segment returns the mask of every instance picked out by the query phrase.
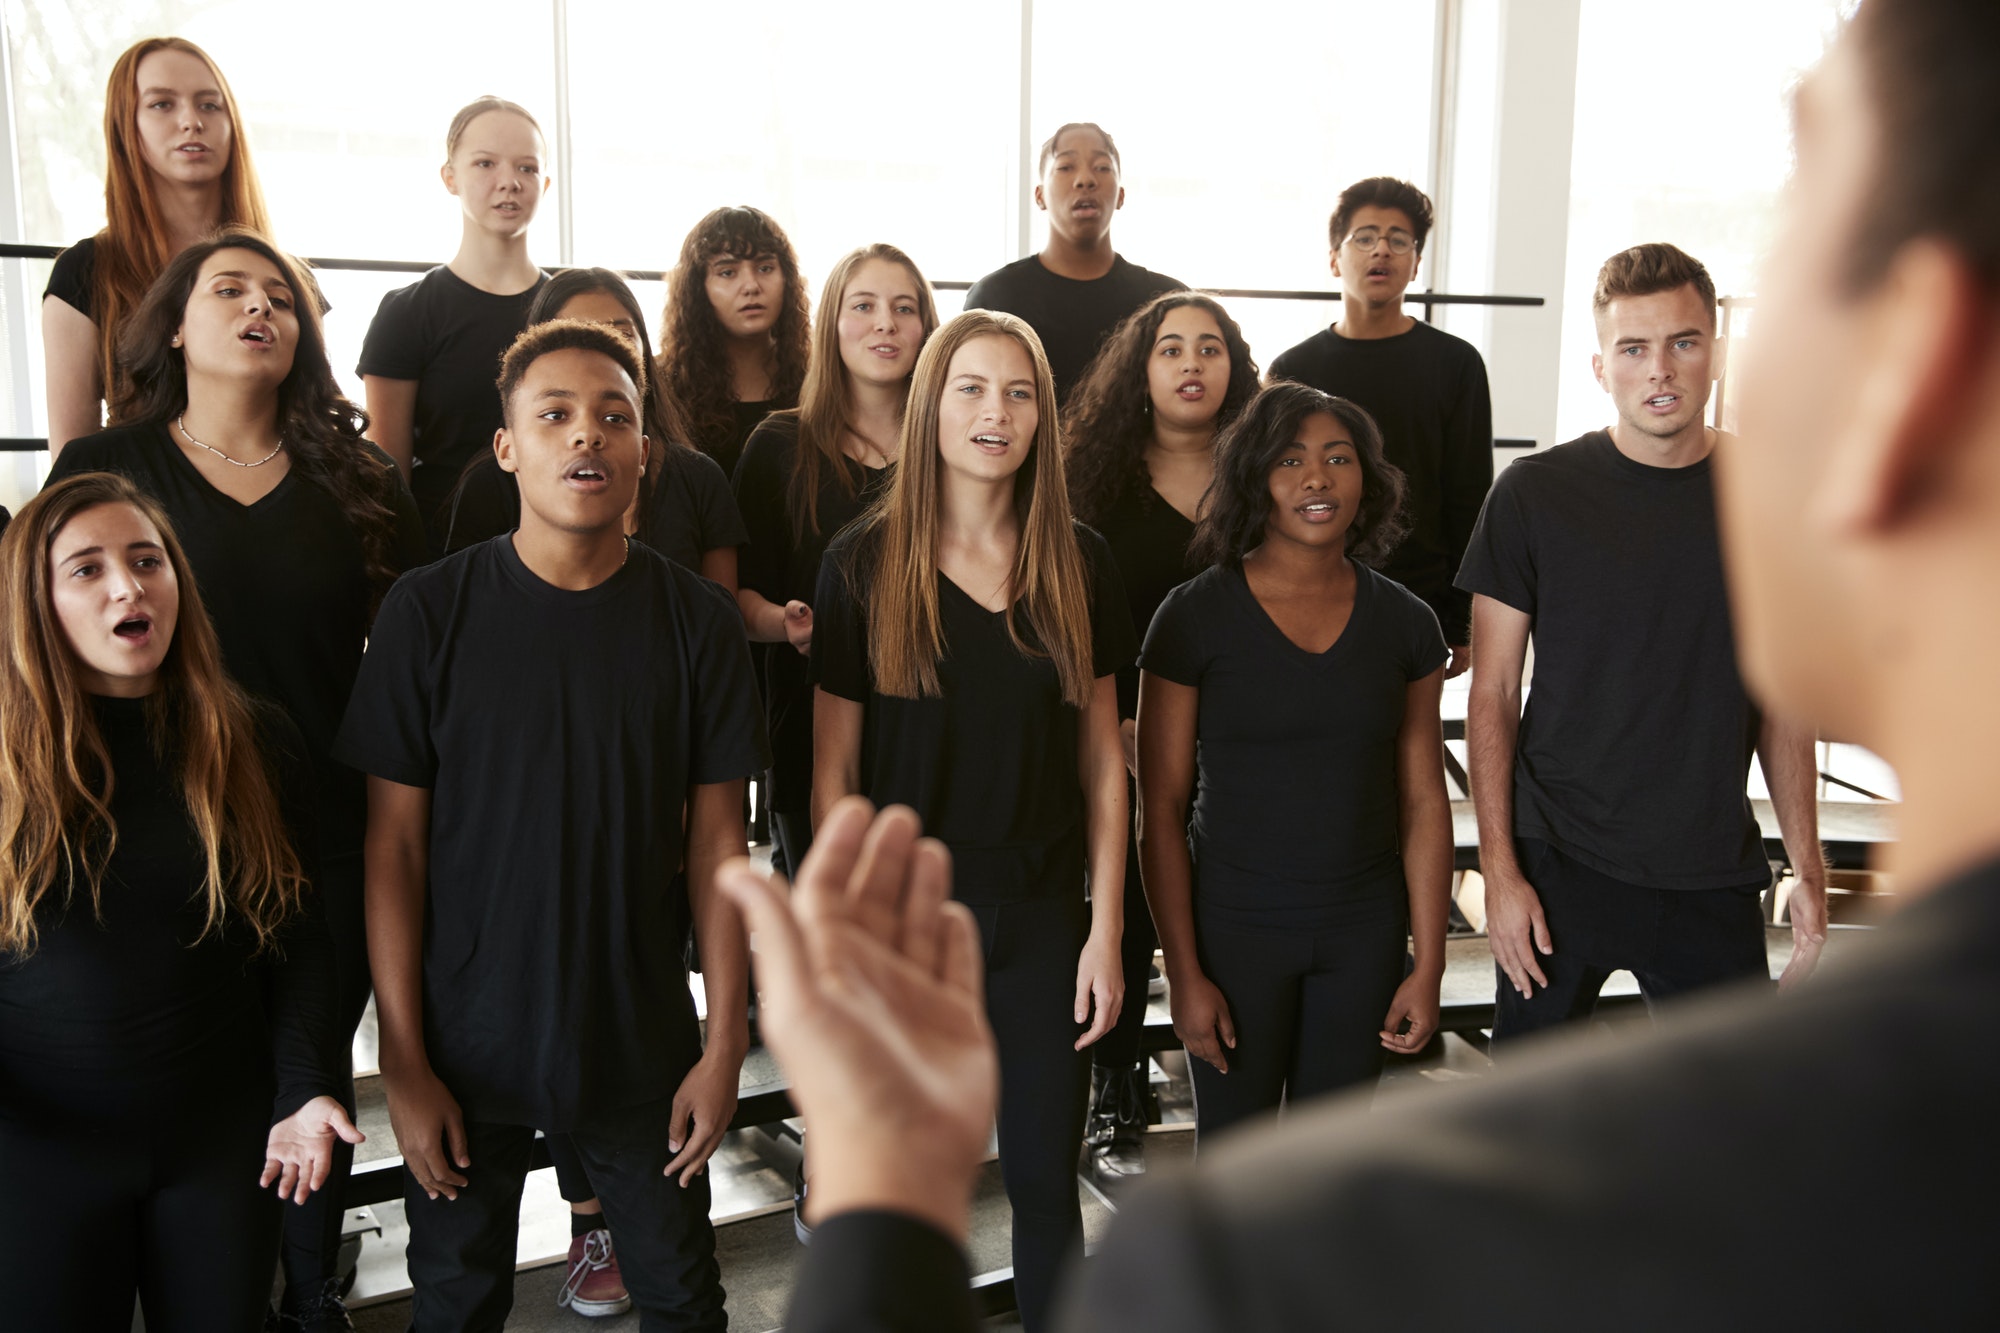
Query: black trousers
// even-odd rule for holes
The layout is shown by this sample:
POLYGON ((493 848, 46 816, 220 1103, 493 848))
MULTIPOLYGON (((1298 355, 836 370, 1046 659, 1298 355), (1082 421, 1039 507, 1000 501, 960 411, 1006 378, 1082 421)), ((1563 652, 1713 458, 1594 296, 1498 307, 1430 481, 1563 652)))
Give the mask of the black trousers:
POLYGON ((1053 1297, 1061 1268, 1082 1257, 1082 1222, 1076 1174, 1089 1092, 1089 1058, 1072 1047, 1087 1027, 1074 1021, 1074 1005, 1078 960, 1089 931, 1088 907, 1079 894, 998 905, 971 905, 979 925, 985 962, 987 1012, 998 1046, 1001 1082, 998 1121, 1000 1168, 1013 1215, 1012 1249, 1017 1302, 1025 1333, 1049 1328, 1053 1297))
POLYGON ((1632 970, 1649 1007, 1669 998, 1721 984, 1753 978, 1770 982, 1760 899, 1769 879, 1737 887, 1711 890, 1662 890, 1634 886, 1590 868, 1540 839, 1518 838, 1516 851, 1522 870, 1540 898, 1554 953, 1536 958, 1550 984, 1523 999, 1496 964, 1498 1002, 1493 1039, 1496 1047, 1590 1015, 1611 971, 1632 970))
POLYGON ((1144 892, 1136 835, 1129 838, 1123 887, 1124 906, 1121 960, 1126 990, 1124 1006, 1115 1027, 1091 1048, 1093 1063, 1099 1070, 1114 1071, 1131 1067, 1140 1061, 1147 997, 1148 970, 1158 945, 1157 933, 1144 892))
POLYGON ((812 827, 809 813, 804 811, 790 812, 774 810, 769 813, 773 847, 773 870, 790 877, 795 876, 812 842, 812 827))
MULTIPOLYGON (((621 1272, 647 1332, 725 1329, 724 1295, 709 1216, 710 1186, 705 1172, 685 1189, 664 1174, 671 1099, 599 1115, 588 1128, 576 1127, 567 1133, 616 1239, 621 1272)), ((469 1184, 455 1200, 429 1199, 406 1173, 404 1198, 411 1232, 406 1258, 413 1287, 412 1333, 499 1333, 511 1311, 520 1202, 535 1130, 527 1126, 468 1121, 469 1184)))
POLYGON ((1250 924, 1197 910, 1197 951, 1205 975, 1224 993, 1236 1035, 1237 1048, 1225 1051, 1229 1070, 1225 1075, 1202 1059, 1189 1058, 1196 1107, 1198 1148, 1212 1135, 1280 1107, 1376 1080, 1386 1056, 1378 1036, 1405 971, 1408 928, 1406 897, 1389 897, 1322 928, 1250 924))
MULTIPOLYGON (((336 1039, 342 1044, 337 1060, 341 1081, 335 1092, 351 1118, 356 1112, 351 1050, 353 1038, 365 1010, 371 986, 366 943, 362 854, 358 851, 323 859, 316 889, 322 896, 333 944, 338 987, 336 1039)), ((285 1207, 281 1256, 286 1289, 298 1298, 316 1294, 328 1279, 335 1277, 344 1215, 344 1190, 353 1163, 354 1147, 336 1138, 327 1183, 304 1204, 285 1207)))
POLYGON ((260 1078, 234 1089, 212 1084, 162 1090, 145 1117, 87 1130, 30 1126, 0 1117, 0 1327, 40 1333, 129 1333, 136 1293, 149 1333, 258 1333, 262 1329, 278 1250, 281 1205, 274 1193, 257 1187, 272 1110, 269 1083, 260 1078))

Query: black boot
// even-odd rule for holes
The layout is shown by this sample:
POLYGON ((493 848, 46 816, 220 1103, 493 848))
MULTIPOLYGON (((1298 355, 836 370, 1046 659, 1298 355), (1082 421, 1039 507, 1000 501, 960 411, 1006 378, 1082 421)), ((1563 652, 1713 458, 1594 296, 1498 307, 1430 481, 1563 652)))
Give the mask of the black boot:
POLYGON ((1093 1179, 1102 1187, 1111 1188, 1145 1175, 1144 1134, 1151 1115, 1150 1106, 1152 1098, 1147 1062, 1142 1060, 1130 1066, 1095 1072, 1097 1083, 1086 1137, 1093 1179))
POLYGON ((288 1290, 281 1309, 265 1327, 288 1333, 349 1333, 353 1326, 341 1297, 342 1278, 336 1276, 326 1280, 323 1286, 309 1292, 297 1293, 288 1290))

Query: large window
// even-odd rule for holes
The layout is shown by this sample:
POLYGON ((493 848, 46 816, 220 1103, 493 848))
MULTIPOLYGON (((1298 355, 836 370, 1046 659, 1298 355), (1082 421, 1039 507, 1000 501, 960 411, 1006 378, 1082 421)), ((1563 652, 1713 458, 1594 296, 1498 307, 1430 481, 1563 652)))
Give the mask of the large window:
POLYGON ((1583 0, 1579 46, 1558 426, 1564 440, 1611 423, 1613 410, 1589 368, 1597 344, 1589 300, 1602 260, 1631 245, 1658 240, 1674 243, 1706 263, 1722 296, 1752 295, 1759 261, 1771 239, 1776 197, 1791 169, 1788 89, 1821 55, 1843 11, 1853 6, 1840 0, 1675 0, 1671 7, 1618 0, 1583 0), (1727 34, 1727 40, 1691 42, 1686 34, 1727 34))

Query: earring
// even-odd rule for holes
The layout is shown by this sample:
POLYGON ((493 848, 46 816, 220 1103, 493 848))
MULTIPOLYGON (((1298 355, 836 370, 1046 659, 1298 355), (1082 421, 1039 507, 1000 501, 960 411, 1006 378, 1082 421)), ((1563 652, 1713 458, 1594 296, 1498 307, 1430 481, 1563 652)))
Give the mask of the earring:
POLYGON ((646 466, 643 462, 638 469, 638 475, 642 477, 645 475, 646 466))
POLYGON ((181 344, 181 336, 177 334, 170 339, 170 346, 178 348, 181 344))

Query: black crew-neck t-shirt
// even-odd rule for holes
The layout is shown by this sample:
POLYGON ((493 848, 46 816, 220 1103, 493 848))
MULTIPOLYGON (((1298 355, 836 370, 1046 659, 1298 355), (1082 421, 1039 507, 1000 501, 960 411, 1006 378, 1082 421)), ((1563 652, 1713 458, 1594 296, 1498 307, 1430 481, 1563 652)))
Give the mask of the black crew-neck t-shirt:
POLYGON ((56 258, 43 297, 55 296, 85 316, 94 320, 93 297, 96 240, 95 236, 80 240, 66 249, 56 258))
POLYGON ((1469 643, 1470 596, 1453 586, 1493 476, 1491 404, 1484 362, 1472 345, 1419 320, 1408 332, 1385 339, 1347 339, 1326 328, 1278 356, 1270 368, 1270 379, 1296 381, 1357 403, 1369 412, 1382 432, 1386 457, 1409 478, 1406 511, 1412 528, 1383 564, 1383 572, 1412 589, 1436 610, 1450 644, 1469 643))
MULTIPOLYGON (((830 545, 820 574, 812 655, 815 682, 829 693, 865 704, 860 789, 879 806, 903 802, 918 812, 926 834, 943 840, 954 855, 954 896, 969 903, 994 903, 1082 894, 1085 876, 1084 800, 1078 768, 1081 712, 1064 702, 1055 668, 1048 659, 1025 656, 1012 645, 1004 613, 989 611, 940 573, 938 583, 945 654, 938 667, 941 695, 917 699, 891 697, 876 691, 869 663, 865 584, 869 555, 851 531, 830 545)), ((1126 601, 1108 548, 1096 532, 1077 524, 1090 585, 1093 675, 1109 676, 1132 660, 1134 645, 1126 601)), ((1023 624, 1023 636, 1034 644, 1033 626, 1023 624)))
MULTIPOLYGON (((1157 610, 1170 591, 1202 571, 1204 566, 1192 558, 1189 550, 1196 526, 1149 486, 1143 489, 1128 488, 1100 519, 1097 528, 1109 546, 1127 596, 1136 641, 1143 642, 1157 610)), ((1120 720, 1137 717, 1138 668, 1135 664, 1118 672, 1120 720)))
MULTIPOLYGON (((231 676, 249 692, 280 705, 303 736, 318 781, 321 849, 330 858, 359 852, 365 823, 365 795, 361 776, 331 759, 332 747, 369 635, 370 588, 361 536, 330 493, 294 467, 269 494, 247 507, 214 488, 175 442, 165 422, 120 427, 74 441, 57 457, 48 484, 79 473, 104 470, 123 474, 164 506, 184 549, 231 676)), ((413 502, 388 456, 364 440, 349 446, 392 475, 396 525, 391 564, 400 571, 423 563, 425 545, 413 502)))
POLYGON ((1110 272, 1098 279, 1080 280, 1059 276, 1045 267, 1038 256, 1030 255, 983 276, 968 291, 963 308, 993 310, 1017 315, 1035 330, 1047 355, 1059 403, 1065 398, 1113 329, 1129 315, 1163 292, 1187 290, 1182 282, 1115 257, 1110 272))
POLYGON ((1511 463, 1497 481, 1466 554, 1459 585, 1530 615, 1535 667, 1516 745, 1514 833, 1549 841, 1583 863, 1627 883, 1661 889, 1737 888, 1769 878, 1761 837, 1745 788, 1761 720, 1739 675, 1721 559, 1710 459, 1677 470, 1644 465, 1621 454, 1607 432, 1599 431, 1511 463))
MULTIPOLYGON (((651 485, 641 503, 637 537, 674 562, 699 573, 701 557, 710 550, 739 547, 747 538, 741 516, 720 467, 710 458, 688 447, 655 444, 647 467, 651 485)), ((502 470, 490 455, 468 466, 450 502, 443 545, 448 554, 514 531, 520 522, 520 495, 515 476, 502 470)))
POLYGON ((471 1118, 558 1130, 586 1123, 591 1114, 669 1097, 700 1049, 682 957, 684 900, 669 888, 683 852, 682 811, 693 786, 743 778, 764 768, 767 754, 740 614, 722 589, 637 543, 611 579, 583 592, 555 588, 529 570, 504 536, 403 577, 383 604, 335 753, 363 772, 432 792, 422 965, 425 1032, 431 1064, 471 1118))
MULTIPOLYGON (((739 584, 781 607, 793 599, 814 606, 822 559, 831 540, 884 492, 894 474, 893 465, 875 470, 842 458, 853 492, 847 492, 831 465, 822 469, 815 514, 818 529, 800 532, 791 504, 791 478, 798 447, 798 420, 793 416, 767 418, 751 435, 735 475, 735 491, 749 536, 739 562, 739 584)), ((809 811, 813 770, 813 721, 812 680, 807 658, 785 643, 770 644, 765 678, 766 700, 773 752, 771 807, 789 815, 809 811)))
POLYGON ((530 306, 548 277, 543 273, 529 289, 506 296, 485 292, 440 264, 412 285, 385 294, 365 337, 357 373, 418 383, 414 416, 412 488, 435 554, 443 550, 445 502, 466 464, 490 447, 503 418, 497 386, 501 357, 523 329, 530 306))
POLYGON ((1403 895, 1396 741, 1405 715, 1408 686, 1442 667, 1449 653, 1432 610, 1403 586, 1357 563, 1354 607, 1340 637, 1323 653, 1310 653, 1290 640, 1258 602, 1240 568, 1212 567, 1169 593, 1153 620, 1140 659, 1141 670, 1197 690, 1197 792, 1192 818, 1196 900, 1202 911, 1269 926, 1324 927, 1403 895))
MULTIPOLYGON (((61 1133, 93 1132, 147 1118, 162 1099, 272 1097, 274 1124, 315 1096, 334 1093, 337 1045, 332 947, 318 893, 308 888, 299 910, 279 928, 279 952, 257 953, 255 931, 231 908, 219 933, 205 933, 207 909, 201 886, 207 864, 185 803, 177 749, 156 750, 149 722, 149 699, 90 698, 113 774, 110 811, 118 836, 103 876, 95 913, 83 877, 59 880, 37 907, 38 946, 26 959, 0 953, 0 1119, 61 1133)), ((265 708, 255 718, 284 816, 309 878, 316 869, 311 828, 311 778, 298 733, 277 710, 265 708)))

